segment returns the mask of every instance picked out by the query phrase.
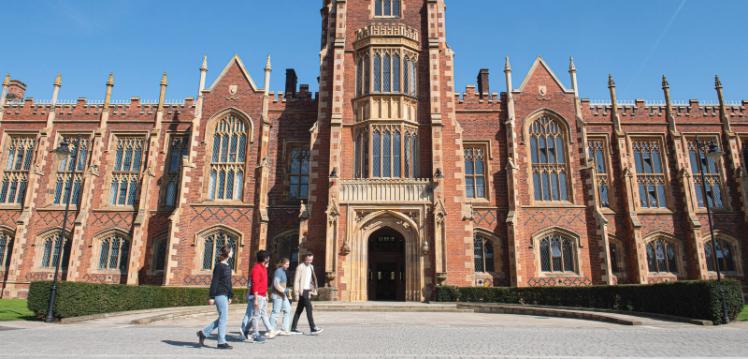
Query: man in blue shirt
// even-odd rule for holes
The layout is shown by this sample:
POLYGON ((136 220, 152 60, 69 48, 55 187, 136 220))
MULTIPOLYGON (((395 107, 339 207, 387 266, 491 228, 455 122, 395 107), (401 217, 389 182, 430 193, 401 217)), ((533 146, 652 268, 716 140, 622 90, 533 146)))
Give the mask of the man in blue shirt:
POLYGON ((289 299, 287 287, 287 269, 289 268, 290 262, 288 258, 282 258, 277 264, 276 269, 273 276, 271 297, 272 301, 272 312, 270 318, 270 322, 273 327, 273 334, 278 334, 283 336, 287 336, 292 334, 290 330, 291 312, 291 305, 289 299), (280 330, 277 329, 277 315, 281 312, 283 312, 283 322, 280 330))

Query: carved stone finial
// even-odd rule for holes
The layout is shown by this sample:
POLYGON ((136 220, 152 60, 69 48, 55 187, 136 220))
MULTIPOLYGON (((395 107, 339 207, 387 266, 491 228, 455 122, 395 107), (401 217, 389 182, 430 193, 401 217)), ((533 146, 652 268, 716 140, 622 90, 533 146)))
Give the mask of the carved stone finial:
POLYGON ((509 72, 511 71, 511 67, 510 63, 509 56, 506 56, 505 59, 505 69, 504 67, 505 72, 509 72))
POLYGON ((576 69, 573 57, 570 57, 569 60, 569 71, 572 72, 576 72, 576 69))
POLYGON ((268 71, 272 70, 271 61, 271 56, 268 54, 266 61, 265 68, 263 68, 267 71, 268 71))
POLYGON ((168 84, 167 78, 167 74, 165 71, 162 75, 161 81, 160 85, 163 86, 167 86, 168 84))
POLYGON ((113 73, 110 72, 108 76, 107 83, 105 84, 109 87, 113 87, 114 85, 114 77, 113 73))
POLYGON ((663 75, 662 78, 662 89, 669 89, 669 84, 665 75, 663 75))
POLYGON ((200 69, 202 71, 207 71, 208 69, 207 60, 207 56, 204 56, 202 62, 200 69))
POLYGON ((11 77, 9 73, 6 73, 6 75, 2 84, 4 86, 2 87, 6 87, 9 86, 10 80, 11 82, 11 77))
POLYGON ((722 84, 719 75, 715 75, 715 89, 722 89, 722 84))
POLYGON ((54 84, 55 87, 61 87, 62 83, 62 80, 61 73, 58 73, 55 79, 54 84))
POLYGON ((608 87, 610 88, 614 88, 616 85, 613 77, 612 74, 609 74, 608 81, 608 87))

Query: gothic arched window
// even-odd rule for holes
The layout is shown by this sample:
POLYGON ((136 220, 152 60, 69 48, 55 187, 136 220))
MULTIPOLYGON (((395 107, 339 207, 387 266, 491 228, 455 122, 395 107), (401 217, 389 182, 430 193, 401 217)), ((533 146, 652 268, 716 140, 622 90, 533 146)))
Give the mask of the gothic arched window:
POLYGON ((214 266, 219 262, 220 249, 227 245, 233 249, 234 255, 229 261, 230 267, 235 270, 236 269, 235 262, 235 258, 237 255, 237 244, 238 240, 237 236, 224 230, 215 230, 204 236, 202 240, 204 249, 203 253, 202 270, 213 270, 214 266))
POLYGON ((675 243, 671 240, 662 238, 658 238, 647 243, 646 250, 648 269, 650 273, 669 273, 678 274, 678 260, 677 262, 678 251, 675 243))
POLYGON ((213 149, 210 167, 208 194, 209 200, 239 200, 243 199, 244 171, 248 141, 247 123, 234 114, 229 114, 216 124, 213 140, 213 149))
POLYGON ((54 269, 57 265, 59 258, 59 254, 62 253, 62 261, 60 264, 61 269, 66 270, 68 265, 71 246, 71 242, 67 238, 63 239, 59 231, 50 235, 43 240, 43 244, 41 268, 54 269))
MULTIPOLYGON (((732 245, 728 241, 721 238, 716 238, 716 259, 719 264, 719 269, 723 272, 736 272, 736 262, 735 253, 737 252, 732 245)), ((707 264, 707 269, 710 271, 716 271, 716 268, 714 260, 713 241, 710 239, 704 243, 704 248, 707 264)))
POLYGON ((134 206, 137 201, 138 191, 140 176, 143 165, 146 145, 144 137, 118 137, 116 140, 115 157, 115 163, 113 171, 110 195, 110 204, 114 206, 134 206))
POLYGON ((67 203, 70 198, 71 205, 77 205, 79 202, 83 179, 83 174, 86 164, 88 149, 88 139, 78 137, 79 148, 76 160, 77 164, 74 164, 72 160, 73 155, 76 150, 74 145, 76 141, 73 136, 66 136, 61 140, 70 144, 69 148, 70 152, 59 161, 53 201, 54 204, 63 205, 67 203))
POLYGON ((657 139, 641 139, 633 141, 633 149, 637 175, 637 180, 640 199, 640 207, 645 208, 663 208, 667 207, 667 202, 665 186, 666 180, 660 141, 657 139))
POLYGON ((6 150, 7 160, 0 186, 0 204, 17 204, 22 205, 25 198, 28 181, 28 177, 34 151, 35 139, 29 136, 10 136, 6 150))
POLYGON ((129 253, 129 243, 127 239, 118 234, 114 234, 101 239, 98 270, 118 270, 124 273, 127 269, 129 253))
POLYGON ((569 200, 567 185, 568 168, 566 158, 566 149, 563 128, 559 121, 548 116, 542 116, 531 124, 529 130, 534 192, 534 200, 539 201, 565 201, 569 200))
POLYGON ((576 259, 576 246, 574 240, 560 234, 551 234, 544 237, 540 240, 540 259, 541 271, 547 273, 577 272, 576 259))
POLYGON ((706 198, 710 208, 724 208, 721 173, 721 170, 717 161, 707 155, 710 149, 710 145, 718 145, 718 139, 711 139, 704 141, 697 141, 697 139, 692 139, 688 141, 690 162, 692 171, 692 181, 697 198, 698 206, 702 208, 706 208, 705 199, 706 198), (702 169, 704 173, 703 181, 701 175, 702 169))
POLYGON ((494 250, 492 241, 484 236, 475 233, 474 238, 474 268, 475 272, 495 272, 494 255, 494 250))
POLYGON ((8 233, 0 231, 0 271, 3 271, 10 266, 10 258, 12 253, 13 239, 8 233))

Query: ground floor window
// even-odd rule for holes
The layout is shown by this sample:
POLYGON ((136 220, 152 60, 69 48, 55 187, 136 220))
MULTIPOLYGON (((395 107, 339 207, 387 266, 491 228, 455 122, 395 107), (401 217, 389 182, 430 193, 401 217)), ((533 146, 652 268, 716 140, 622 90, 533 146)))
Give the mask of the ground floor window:
MULTIPOLYGON (((728 241, 721 239, 716 239, 716 259, 720 270, 726 272, 736 272, 736 263, 734 255, 735 251, 728 241)), ((707 263, 707 267, 709 271, 716 271, 715 261, 715 252, 713 249, 713 240, 707 240, 704 245, 704 250, 707 263)))
POLYGON ((213 270, 214 266, 220 261, 219 258, 221 248, 227 245, 233 249, 234 257, 230 258, 228 263, 232 270, 236 269, 235 265, 236 261, 238 236, 223 230, 217 230, 206 235, 203 239, 204 248, 202 268, 204 270, 213 270))
POLYGON ((122 236, 116 234, 107 237, 102 240, 101 243, 98 268, 101 270, 118 270, 122 272, 126 272, 129 252, 129 241, 122 236))
POLYGON ((647 260, 649 273, 669 273, 678 274, 678 269, 677 258, 678 252, 675 244, 668 240, 662 239, 656 239, 649 242, 646 247, 647 260))
POLYGON ((474 237, 474 266, 475 272, 495 272, 494 257, 494 251, 492 241, 484 236, 476 234, 474 237))
POLYGON ((553 234, 543 237, 540 241, 540 257, 541 271, 547 273, 562 273, 569 272, 576 273, 576 250, 573 239, 567 237, 559 234, 553 234))

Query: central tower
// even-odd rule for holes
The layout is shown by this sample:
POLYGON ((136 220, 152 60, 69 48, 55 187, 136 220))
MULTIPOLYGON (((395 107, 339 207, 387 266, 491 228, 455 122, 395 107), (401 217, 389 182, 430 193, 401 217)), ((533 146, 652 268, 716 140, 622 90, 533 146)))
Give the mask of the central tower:
POLYGON ((468 285, 472 281, 466 265, 471 263, 472 230, 463 219, 462 199, 464 195, 463 172, 464 162, 458 125, 454 117, 453 56, 445 41, 445 6, 443 0, 325 0, 321 10, 323 26, 320 57, 320 87, 318 119, 311 131, 311 180, 309 204, 302 216, 301 233, 302 248, 322 255, 326 290, 332 298, 349 301, 376 300, 378 291, 371 287, 378 277, 403 284, 402 294, 394 297, 414 301, 425 299, 430 287, 440 282, 468 285), (402 241, 403 254, 391 257, 401 262, 382 265, 377 251, 370 252, 370 238, 383 231, 402 241))

